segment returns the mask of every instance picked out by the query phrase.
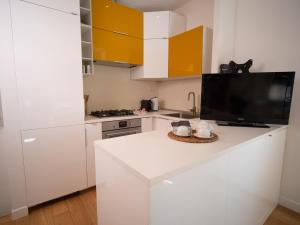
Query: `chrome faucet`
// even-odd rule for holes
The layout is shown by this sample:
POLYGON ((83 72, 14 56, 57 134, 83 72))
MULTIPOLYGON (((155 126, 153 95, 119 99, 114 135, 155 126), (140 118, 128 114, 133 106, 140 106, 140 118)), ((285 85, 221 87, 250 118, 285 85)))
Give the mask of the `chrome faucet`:
POLYGON ((190 111, 193 113, 193 117, 196 117, 196 109, 195 100, 196 96, 195 98, 195 93, 193 92, 189 92, 188 95, 188 102, 190 99, 191 94, 193 97, 193 107, 190 111))

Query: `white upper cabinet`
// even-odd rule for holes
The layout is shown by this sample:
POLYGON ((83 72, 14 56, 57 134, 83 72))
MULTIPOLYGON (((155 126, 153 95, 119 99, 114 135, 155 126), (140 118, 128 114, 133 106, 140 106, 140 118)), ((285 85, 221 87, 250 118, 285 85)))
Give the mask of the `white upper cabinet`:
POLYGON ((81 67, 81 50, 80 21, 79 16, 73 15, 17 0, 12 2, 12 15, 16 72, 17 81, 19 96, 21 118, 23 130, 71 125, 83 124, 84 118, 83 89, 81 67))
POLYGON ((144 40, 144 64, 143 66, 133 67, 131 70, 131 78, 134 79, 147 79, 147 78, 151 79, 168 78, 168 50, 169 48, 168 43, 168 39, 153 39, 149 40, 144 40))
POLYGON ((179 14, 174 12, 168 11, 160 11, 156 12, 145 12, 144 15, 144 39, 153 39, 168 38, 176 35, 185 31, 186 29, 186 20, 185 16, 179 14))
POLYGON ((69 13, 73 13, 79 15, 80 9, 80 7, 79 0, 17 0, 38 5, 53 9, 59 10, 62 11, 69 13))
POLYGON ((168 11, 160 11, 156 12, 145 12, 144 15, 144 62, 142 66, 138 66, 131 69, 131 79, 164 79, 168 78, 169 60, 169 38, 178 34, 186 31, 186 20, 185 16, 179 14, 174 12, 168 11))

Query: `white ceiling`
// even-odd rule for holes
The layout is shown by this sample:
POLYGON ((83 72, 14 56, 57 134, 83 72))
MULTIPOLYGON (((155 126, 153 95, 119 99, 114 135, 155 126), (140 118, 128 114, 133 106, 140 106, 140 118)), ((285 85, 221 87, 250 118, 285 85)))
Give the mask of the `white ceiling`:
POLYGON ((116 0, 116 2, 117 2, 130 7, 142 10, 143 11, 150 11, 169 10, 175 9, 178 7, 190 1, 191 0, 116 0))

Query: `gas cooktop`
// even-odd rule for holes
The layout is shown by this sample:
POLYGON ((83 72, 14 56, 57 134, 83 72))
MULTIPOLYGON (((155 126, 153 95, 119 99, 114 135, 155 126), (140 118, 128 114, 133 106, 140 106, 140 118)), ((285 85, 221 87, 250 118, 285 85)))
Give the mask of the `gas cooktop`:
POLYGON ((134 115, 134 112, 131 110, 121 109, 123 110, 109 110, 93 111, 92 110, 91 115, 99 118, 110 117, 127 116, 134 115))

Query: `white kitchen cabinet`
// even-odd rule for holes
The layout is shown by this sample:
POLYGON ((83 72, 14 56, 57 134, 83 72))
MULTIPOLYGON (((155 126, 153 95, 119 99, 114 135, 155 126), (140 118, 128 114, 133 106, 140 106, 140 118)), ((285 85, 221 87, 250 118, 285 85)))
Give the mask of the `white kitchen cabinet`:
POLYGON ((92 187, 96 185, 95 163, 95 154, 94 141, 103 139, 102 138, 102 124, 100 123, 96 123, 92 124, 87 124, 85 125, 86 139, 87 162, 87 177, 88 187, 92 187))
POLYGON ((186 20, 185 16, 179 14, 171 11, 158 11, 156 12, 145 12, 144 15, 144 39, 160 39, 164 38, 166 39, 170 37, 174 36, 183 32, 186 30, 186 20))
POLYGON ((153 130, 153 118, 151 117, 146 117, 148 118, 143 118, 141 119, 142 127, 142 132, 148 132, 153 130))
POLYGON ((221 139, 217 142, 203 145, 185 144, 161 138, 161 132, 154 132, 152 136, 143 136, 150 143, 158 143, 151 151, 149 147, 141 155, 136 155, 140 149, 140 137, 127 142, 128 148, 132 150, 122 155, 123 146, 118 143, 97 143, 96 159, 97 163, 97 193, 102 193, 97 196, 98 209, 98 224, 105 225, 183 225, 194 225, 198 224, 209 225, 262 225, 266 220, 278 203, 282 166, 286 137, 287 127, 270 128, 263 131, 259 128, 241 128, 217 127, 221 139), (176 166, 171 169, 167 165, 176 165, 192 155, 191 163, 176 166), (158 163, 158 156, 159 151, 164 159, 158 163), (149 160, 157 163, 154 167, 149 160), (110 153, 107 149, 113 149, 110 153), (160 167, 162 172, 158 173, 160 167))
MULTIPOLYGON (((84 113, 81 59, 80 20, 78 16, 47 8, 17 0, 12 0, 12 24, 14 40, 15 61, 16 73, 21 115, 22 127, 23 130, 83 124, 84 118, 84 113)), ((53 1, 56 2, 67 2, 65 1, 53 1)))
POLYGON ((27 199, 29 207, 47 201, 87 188, 86 165, 85 136, 84 129, 84 125, 75 126, 25 131, 22 132, 23 149, 25 172, 27 191, 27 199))
POLYGON ((133 67, 131 70, 131 78, 134 79, 145 79, 150 78, 148 79, 161 78, 168 78, 168 56, 169 50, 168 39, 152 39, 148 40, 144 40, 144 65, 142 66, 133 67))
POLYGON ((173 129, 171 125, 171 123, 175 121, 176 120, 173 120, 165 118, 153 118, 153 130, 166 130, 171 131, 173 129))
POLYGON ((144 61, 143 65, 131 68, 131 79, 164 79, 168 78, 169 72, 169 42, 168 38, 176 35, 186 31, 186 20, 185 16, 179 14, 174 12, 168 11, 160 11, 156 12, 145 12, 144 15, 144 61))
POLYGON ((228 166, 228 197, 230 200, 228 203, 228 225, 244 225, 263 224, 264 221, 275 207, 278 204, 280 191, 281 175, 286 134, 286 129, 284 129, 264 136, 231 153, 230 156, 228 166))
POLYGON ((80 6, 79 5, 79 0, 16 0, 25 2, 42 6, 57 10, 62 11, 69 13, 73 13, 79 15, 80 6))

